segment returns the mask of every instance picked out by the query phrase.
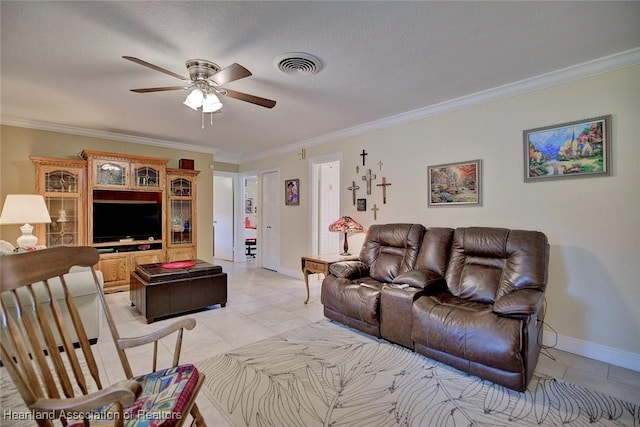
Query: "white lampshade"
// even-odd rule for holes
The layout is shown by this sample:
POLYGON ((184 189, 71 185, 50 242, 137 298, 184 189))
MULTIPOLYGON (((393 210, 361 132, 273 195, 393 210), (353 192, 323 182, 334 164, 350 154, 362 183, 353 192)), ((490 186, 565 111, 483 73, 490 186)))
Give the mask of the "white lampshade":
POLYGON ((51 223, 51 219, 44 200, 43 196, 39 195, 29 194, 27 195, 7 195, 0 217, 0 224, 24 224, 21 228, 23 235, 17 239, 18 246, 24 248, 35 247, 37 243, 37 237, 32 234, 33 228, 32 224, 51 223))
POLYGON ((189 94, 183 104, 194 110, 196 110, 201 106, 203 102, 204 96, 203 92, 199 89, 196 88, 189 94))
POLYGON ((215 94, 211 93, 206 96, 202 105, 204 113, 212 113, 221 109, 223 105, 219 100, 219 98, 215 94))

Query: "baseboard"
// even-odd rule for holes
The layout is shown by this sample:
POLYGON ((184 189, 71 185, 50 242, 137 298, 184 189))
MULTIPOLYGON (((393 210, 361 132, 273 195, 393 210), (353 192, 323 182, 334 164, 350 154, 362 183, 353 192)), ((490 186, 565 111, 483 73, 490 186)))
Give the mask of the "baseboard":
POLYGON ((556 335, 546 330, 543 336, 543 344, 547 346, 553 346, 558 349, 575 354, 629 369, 640 372, 640 354, 630 352, 586 341, 571 337, 560 335, 556 335))

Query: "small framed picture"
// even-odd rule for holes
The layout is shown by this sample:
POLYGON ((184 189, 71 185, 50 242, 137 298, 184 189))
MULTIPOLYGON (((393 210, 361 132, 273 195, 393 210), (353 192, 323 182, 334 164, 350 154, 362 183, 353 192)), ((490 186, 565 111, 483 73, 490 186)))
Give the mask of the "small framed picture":
POLYGON ((366 205, 367 205, 366 201, 367 202, 366 198, 358 198, 357 201, 356 205, 357 207, 357 211, 365 211, 367 210, 366 205))
POLYGON ((285 181, 285 205, 290 206, 295 206, 299 205, 299 179, 290 179, 285 181))
POLYGON ((245 213, 249 214, 253 213, 254 208, 253 199, 254 198, 249 198, 245 199, 245 213))
POLYGON ((470 161, 428 166, 428 206, 458 206, 462 205, 473 206, 481 206, 481 160, 470 161))
POLYGON ((611 175, 611 115, 603 116, 533 129, 523 131, 524 150, 525 182, 530 182, 569 178, 603 176, 611 175))

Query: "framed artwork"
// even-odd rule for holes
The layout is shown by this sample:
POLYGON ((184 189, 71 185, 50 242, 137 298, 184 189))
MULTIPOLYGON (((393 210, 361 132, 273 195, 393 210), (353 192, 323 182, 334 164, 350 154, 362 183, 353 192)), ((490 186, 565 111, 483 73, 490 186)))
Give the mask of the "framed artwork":
POLYGON ((523 131, 525 182, 532 182, 544 180, 600 176, 606 176, 611 174, 611 115, 597 117, 523 131))
POLYGON ((285 181, 285 205, 292 206, 299 205, 299 179, 290 179, 285 181))
POLYGON ((481 206, 481 159, 469 161, 429 166, 428 167, 428 206, 458 206, 462 205, 477 206, 481 206))
POLYGON ((366 211, 366 198, 358 198, 357 201, 356 205, 357 207, 357 211, 366 211))
POLYGON ((247 198, 245 201, 245 213, 249 214, 253 213, 254 207, 253 202, 253 198, 247 198))

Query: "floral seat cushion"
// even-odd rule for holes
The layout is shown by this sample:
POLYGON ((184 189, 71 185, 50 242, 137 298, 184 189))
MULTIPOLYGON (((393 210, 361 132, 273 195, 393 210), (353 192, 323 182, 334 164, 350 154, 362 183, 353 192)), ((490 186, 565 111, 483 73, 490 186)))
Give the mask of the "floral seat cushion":
MULTIPOLYGON (((182 418, 187 416, 185 409, 197 386, 199 374, 197 369, 194 365, 188 364, 159 371, 133 378, 141 384, 142 392, 133 405, 124 409, 124 425, 128 427, 168 427, 176 425, 182 418)), ((108 420, 113 420, 116 413, 115 405, 108 405, 92 414, 93 421, 108 420)), ((70 426, 79 427, 84 425, 80 422, 70 426)))

